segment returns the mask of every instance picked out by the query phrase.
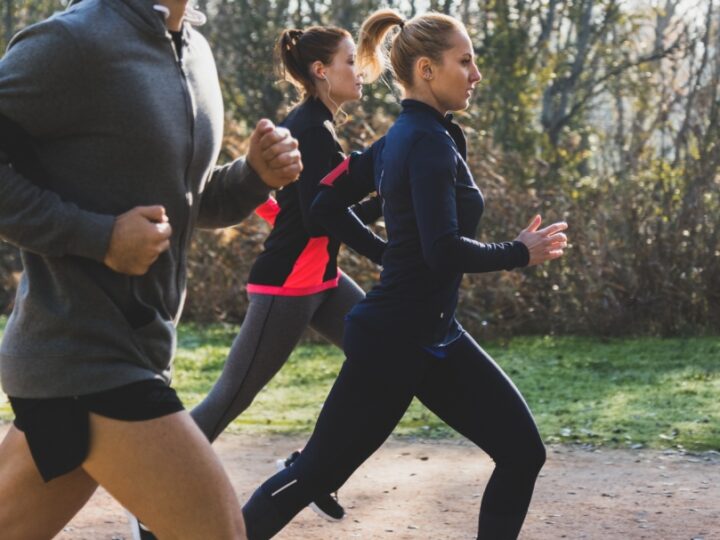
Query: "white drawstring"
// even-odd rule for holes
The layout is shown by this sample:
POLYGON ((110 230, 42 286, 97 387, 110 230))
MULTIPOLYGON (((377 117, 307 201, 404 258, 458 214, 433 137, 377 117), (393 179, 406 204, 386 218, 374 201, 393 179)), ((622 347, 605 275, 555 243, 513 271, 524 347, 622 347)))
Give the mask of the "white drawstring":
POLYGON ((152 5, 154 10, 162 14, 165 20, 167 20, 168 19, 170 15, 170 11, 166 6, 158 4, 152 5))
POLYGON ((183 19, 193 26, 199 26, 204 25, 207 21, 206 15, 197 9, 187 4, 183 19))
MULTIPOLYGON (((203 25, 207 22, 207 18, 204 13, 189 5, 187 5, 184 14, 184 21, 193 26, 199 26, 203 25)), ((154 10, 162 14, 166 21, 170 15, 170 10, 165 6, 160 4, 156 4, 152 6, 154 10)))

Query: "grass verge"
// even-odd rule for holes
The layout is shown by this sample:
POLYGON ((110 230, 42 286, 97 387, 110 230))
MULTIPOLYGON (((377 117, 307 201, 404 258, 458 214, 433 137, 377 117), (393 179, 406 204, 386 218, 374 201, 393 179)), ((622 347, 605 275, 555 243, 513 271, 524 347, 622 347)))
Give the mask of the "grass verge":
MULTIPOLYGON (((502 343, 485 344, 487 350, 510 376, 528 401, 546 442, 569 442, 618 447, 678 448, 696 451, 720 449, 720 338, 664 339, 647 338, 608 340, 573 337, 521 337, 502 343)), ((231 425, 230 430, 258 433, 294 434, 309 433, 326 395, 340 367, 343 357, 339 350, 326 345, 304 345, 297 348, 284 368, 256 399, 252 406, 231 425)), ((174 384, 187 407, 191 407, 207 393, 220 372, 237 327, 229 325, 196 326, 184 325, 180 327, 179 349, 175 366, 174 384)), ((396 430, 397 434, 437 438, 452 437, 455 433, 415 400, 396 430)), ((4 396, 0 393, 0 419, 7 421, 13 417, 4 396)), ((4 320, 0 320, 0 332, 4 326, 4 320)))

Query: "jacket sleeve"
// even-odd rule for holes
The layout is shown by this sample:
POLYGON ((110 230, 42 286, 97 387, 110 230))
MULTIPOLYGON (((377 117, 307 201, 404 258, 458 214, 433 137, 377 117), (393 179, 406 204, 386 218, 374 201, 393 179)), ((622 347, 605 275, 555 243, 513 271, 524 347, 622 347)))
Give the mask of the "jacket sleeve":
POLYGON ((298 142, 303 164, 303 169, 297 182, 297 190, 298 202, 301 213, 303 225, 310 236, 323 236, 328 233, 321 224, 313 219, 311 212, 311 207, 315 198, 319 191, 320 181, 332 170, 333 164, 344 157, 338 152, 335 139, 327 128, 318 126, 309 129, 298 135, 298 142))
POLYGON ((216 167, 202 190, 197 223, 197 227, 209 229, 229 227, 236 225, 245 219, 259 206, 267 201, 271 188, 265 184, 244 158, 239 158, 223 166, 216 167))
POLYGON ((499 271, 528 265, 528 249, 520 242, 484 243, 459 235, 456 199, 456 181, 459 156, 455 150, 444 138, 434 134, 425 134, 413 144, 408 156, 408 172, 410 180, 411 195, 424 258, 429 267, 436 271, 446 271, 472 273, 499 271))
POLYGON ((51 19, 24 29, 12 40, 7 52, 0 62, 0 203, 0 237, 22 249, 47 256, 77 255, 102 262, 106 254, 115 220, 114 216, 85 211, 76 205, 61 199, 55 192, 42 188, 43 177, 29 178, 28 175, 43 175, 36 166, 28 166, 27 154, 18 153, 23 140, 29 145, 34 138, 62 137, 72 130, 77 121, 71 108, 67 106, 67 97, 75 94, 79 84, 88 85, 83 75, 80 52, 71 35, 59 21, 51 19))
POLYGON ((321 183, 321 189, 314 201, 311 210, 313 219, 319 223, 333 236, 357 252, 376 263, 381 264, 382 255, 386 246, 386 242, 365 225, 350 207, 366 197, 375 190, 373 160, 373 155, 379 149, 371 147, 361 154, 357 153, 353 154, 331 172, 321 183))
POLYGON ((382 202, 380 197, 376 195, 371 195, 370 197, 358 203, 352 205, 350 209, 358 218, 362 223, 368 225, 374 223, 382 217, 382 202))
POLYGON ((274 226, 277 216, 280 212, 280 207, 277 201, 274 197, 270 196, 266 201, 255 210, 255 213, 272 227, 274 226))

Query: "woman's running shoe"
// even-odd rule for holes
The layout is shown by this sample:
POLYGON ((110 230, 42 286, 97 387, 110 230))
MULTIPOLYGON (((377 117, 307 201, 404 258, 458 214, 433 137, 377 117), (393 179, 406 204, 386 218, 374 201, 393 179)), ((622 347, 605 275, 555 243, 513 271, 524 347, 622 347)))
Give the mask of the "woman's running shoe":
MULTIPOLYGON (((327 495, 319 496, 309 504, 309 507, 317 514, 329 521, 339 521, 343 519, 345 515, 345 510, 338 500, 337 493, 328 493, 327 495)), ((277 470, 280 471, 290 466, 300 455, 300 451, 295 451, 286 459, 277 459, 276 464, 277 470)))

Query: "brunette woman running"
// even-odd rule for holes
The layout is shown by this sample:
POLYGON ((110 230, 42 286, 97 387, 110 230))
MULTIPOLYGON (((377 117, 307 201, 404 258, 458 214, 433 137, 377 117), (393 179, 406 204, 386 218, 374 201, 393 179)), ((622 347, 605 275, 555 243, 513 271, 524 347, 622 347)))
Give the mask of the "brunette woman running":
MULTIPOLYGON (((304 168, 297 182, 277 192, 277 201, 272 200, 259 209, 259 214, 274 226, 251 270, 248 284, 249 308, 221 375, 209 395, 192 412, 193 417, 211 442, 240 414, 248 407, 259 392, 283 366, 308 327, 312 328, 332 343, 341 347, 345 316, 356 303, 364 298, 364 292, 354 281, 339 271, 337 264, 339 242, 331 237, 310 218, 310 206, 318 190, 320 180, 345 157, 333 129, 333 119, 342 104, 361 98, 362 81, 355 65, 355 45, 350 34, 341 28, 315 26, 304 30, 284 30, 276 48, 287 79, 302 91, 303 101, 292 110, 282 125, 298 140, 304 168)), ((344 517, 344 510, 327 491, 313 497, 311 507, 325 518, 336 520, 344 517)), ((363 227, 364 239, 355 243, 355 249, 375 262, 379 262, 386 243, 363 227)), ((372 223, 380 214, 377 199, 371 199, 355 208, 354 219, 372 223)), ((298 453, 294 453, 286 462, 289 466, 298 453)))

